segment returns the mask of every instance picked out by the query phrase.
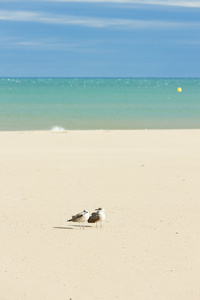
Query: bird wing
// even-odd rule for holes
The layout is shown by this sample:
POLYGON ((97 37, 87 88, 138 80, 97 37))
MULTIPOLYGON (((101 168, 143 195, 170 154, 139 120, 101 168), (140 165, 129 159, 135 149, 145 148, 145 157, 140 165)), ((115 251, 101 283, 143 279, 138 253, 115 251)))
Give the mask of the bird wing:
POLYGON ((91 213, 93 214, 89 217, 88 222, 89 223, 94 223, 98 221, 99 221, 100 217, 98 213, 91 213))
POLYGON ((79 213, 77 215, 73 216, 72 217, 73 222, 74 221, 82 217, 84 214, 83 212, 79 213))
POLYGON ((66 221, 71 221, 75 222, 85 214, 84 212, 80 212, 82 213, 78 213, 77 215, 72 216, 72 218, 66 221))

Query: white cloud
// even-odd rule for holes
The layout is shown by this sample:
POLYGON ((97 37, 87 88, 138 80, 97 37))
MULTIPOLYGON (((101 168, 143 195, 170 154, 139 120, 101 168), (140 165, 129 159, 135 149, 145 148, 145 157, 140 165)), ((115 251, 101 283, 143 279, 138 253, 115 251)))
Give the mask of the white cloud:
POLYGON ((127 4, 125 3, 132 4, 137 4, 144 5, 142 4, 151 5, 160 5, 169 6, 188 7, 199 7, 200 9, 200 1, 198 0, 155 0, 43 0, 46 2, 71 2, 88 3, 86 2, 95 3, 118 3, 127 4))
POLYGON ((180 0, 154 0, 145 0, 143 1, 133 1, 133 3, 143 4, 156 5, 172 6, 185 7, 200 7, 200 3, 199 0, 192 1, 188 0, 184 1, 180 0))
POLYGON ((1 37, 0 40, 0 46, 3 48, 14 48, 19 49, 23 48, 24 49, 45 50, 49 49, 54 50, 68 50, 77 51, 81 48, 84 48, 84 44, 68 42, 64 42, 57 39, 44 39, 46 38, 40 39, 23 39, 16 37, 11 37, 1 37))
POLYGON ((65 3, 69 2, 74 3, 74 2, 85 3, 104 3, 127 4, 154 5, 172 6, 183 7, 200 8, 200 1, 198 0, 0 0, 0 2, 67 2, 65 3))
POLYGON ((32 12, 24 11, 14 11, 0 10, 0 20, 9 21, 29 21, 34 20, 37 16, 37 14, 32 12))
POLYGON ((56 15, 39 13, 35 12, 25 11, 5 11, 7 10, 1 11, 0 9, 0 20, 5 21, 28 22, 33 22, 50 24, 67 25, 74 25, 99 28, 108 27, 124 29, 132 29, 153 28, 157 29, 160 28, 164 29, 165 28, 169 28, 189 26, 195 26, 195 27, 200 25, 200 23, 191 23, 159 21, 153 20, 154 21, 140 20, 125 19, 103 18, 99 18, 85 17, 65 15, 56 15))
MULTIPOLYGON (((93 53, 95 48, 95 53, 100 53, 103 51, 101 47, 98 46, 105 42, 109 42, 106 40, 96 40, 92 39, 74 42, 73 40, 63 41, 63 39, 55 38, 30 39, 26 39, 19 37, 11 36, 9 37, 0 37, 0 47, 6 49, 18 49, 40 51, 44 51, 48 50, 55 51, 53 50, 60 51, 69 51, 85 53, 93 53)), ((107 54, 109 50, 107 48, 106 52, 107 54)), ((117 40, 113 42, 118 42, 118 40, 117 40)))

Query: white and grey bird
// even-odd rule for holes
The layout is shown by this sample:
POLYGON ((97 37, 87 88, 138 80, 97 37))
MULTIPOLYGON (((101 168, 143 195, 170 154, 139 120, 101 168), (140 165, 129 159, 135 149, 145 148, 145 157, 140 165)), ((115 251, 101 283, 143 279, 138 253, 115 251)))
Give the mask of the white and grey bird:
POLYGON ((81 229, 81 225, 82 226, 84 230, 84 226, 83 224, 88 221, 89 217, 89 212, 87 210, 83 210, 82 212, 77 214, 71 217, 73 218, 70 219, 66 221, 71 222, 78 222, 80 226, 81 229))
POLYGON ((102 222, 105 220, 106 216, 104 208, 99 208, 94 210, 96 211, 92 213, 88 220, 88 223, 96 223, 96 227, 98 222, 99 222, 101 227, 102 227, 102 222))

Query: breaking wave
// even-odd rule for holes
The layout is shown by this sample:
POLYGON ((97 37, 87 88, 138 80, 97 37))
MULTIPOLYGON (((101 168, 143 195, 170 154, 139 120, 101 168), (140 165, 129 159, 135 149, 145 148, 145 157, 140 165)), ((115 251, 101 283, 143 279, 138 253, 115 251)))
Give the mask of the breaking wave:
POLYGON ((53 132, 61 132, 66 130, 62 127, 60 126, 55 126, 50 130, 53 132))

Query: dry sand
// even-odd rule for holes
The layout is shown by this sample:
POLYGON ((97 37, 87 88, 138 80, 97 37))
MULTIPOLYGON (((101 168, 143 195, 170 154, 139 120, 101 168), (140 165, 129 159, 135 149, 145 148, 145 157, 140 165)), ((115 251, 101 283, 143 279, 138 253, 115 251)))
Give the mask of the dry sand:
POLYGON ((1 241, 0 254, 0 300, 7 300, 88 300, 128 299, 147 300, 200 300, 200 243, 199 239, 200 221, 200 182, 200 130, 173 130, 153 131, 71 131, 63 133, 41 132, 0 132, 0 237, 1 241), (88 208, 90 212, 102 205, 108 214, 102 230, 91 223, 83 231, 74 224, 65 222, 71 215, 88 208))

